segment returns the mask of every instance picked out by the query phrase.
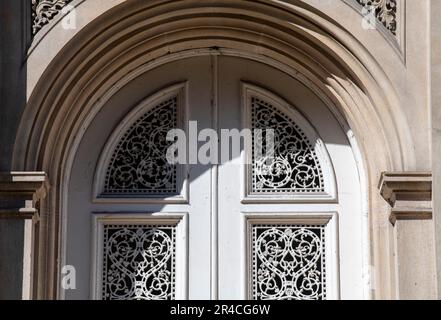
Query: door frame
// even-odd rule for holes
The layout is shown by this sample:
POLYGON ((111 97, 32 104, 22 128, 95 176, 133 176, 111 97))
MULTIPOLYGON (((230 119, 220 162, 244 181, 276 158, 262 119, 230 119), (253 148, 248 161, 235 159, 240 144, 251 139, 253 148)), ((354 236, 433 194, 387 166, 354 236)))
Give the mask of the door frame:
MULTIPOLYGON (((370 246, 368 238, 369 231, 368 222, 368 205, 364 176, 364 171, 362 157, 355 136, 338 111, 336 106, 322 93, 297 73, 294 78, 299 81, 316 94, 321 101, 325 104, 337 120, 346 134, 356 161, 361 187, 361 199, 362 217, 363 233, 362 237, 363 241, 362 245, 363 255, 363 272, 365 280, 363 284, 364 290, 364 297, 368 300, 371 296, 370 279, 370 246)), ((282 66, 268 57, 252 53, 228 49, 210 49, 195 49, 167 56, 144 66, 135 73, 139 74, 143 74, 160 66, 169 63, 197 56, 210 56, 217 57, 223 55, 247 59, 258 62, 293 76, 291 68, 285 65, 282 66)), ((63 206, 63 211, 61 239, 62 246, 60 248, 61 258, 61 265, 66 265, 67 239, 66 235, 67 225, 67 205, 63 206)), ((76 137, 74 150, 77 150, 81 141, 82 135, 91 122, 93 118, 111 97, 114 92, 98 103, 94 109, 95 111, 90 114, 87 121, 83 125, 82 134, 76 137)), ((66 179, 63 193, 64 203, 67 204, 67 194, 69 179, 66 179)), ((76 153, 71 153, 69 160, 69 172, 65 175, 70 176, 74 157, 76 153)), ((64 300, 64 291, 59 280, 58 286, 59 290, 59 298, 64 300)), ((120 87, 129 82, 133 76, 127 76, 123 83, 119 83, 116 87, 120 87)), ((259 199, 257 202, 262 203, 259 199)), ((333 294, 334 297, 339 295, 333 294)), ((187 103, 186 108, 189 108, 187 103)))
MULTIPOLYGON (((132 80, 136 75, 140 75, 167 63, 197 56, 216 56, 223 55, 243 58, 259 62, 279 70, 293 77, 302 83, 315 93, 324 103, 334 115, 347 135, 350 144, 356 159, 362 190, 363 208, 362 212, 364 232, 363 237, 363 255, 364 253, 363 272, 366 278, 365 285, 365 298, 371 297, 371 290, 369 277, 371 269, 370 264, 370 252, 368 214, 368 202, 366 182, 362 157, 354 134, 338 111, 336 106, 330 99, 308 80, 293 69, 287 65, 282 65, 273 59, 254 53, 231 49, 208 48, 206 49, 193 49, 186 51, 168 55, 142 66, 133 74, 129 74, 120 81, 116 86, 114 90, 110 90, 104 97, 95 104, 93 109, 81 125, 80 134, 76 135, 73 140, 73 145, 67 158, 64 168, 64 182, 59 190, 62 199, 60 203, 62 228, 60 234, 61 245, 59 247, 60 256, 59 265, 66 265, 66 248, 67 242, 66 238, 67 222, 67 198, 68 190, 67 186, 74 158, 82 137, 93 118, 117 90, 132 80)), ((64 299, 64 291, 61 287, 60 279, 58 275, 58 299, 64 299)), ((51 201, 54 199, 50 197, 45 201, 51 201)))

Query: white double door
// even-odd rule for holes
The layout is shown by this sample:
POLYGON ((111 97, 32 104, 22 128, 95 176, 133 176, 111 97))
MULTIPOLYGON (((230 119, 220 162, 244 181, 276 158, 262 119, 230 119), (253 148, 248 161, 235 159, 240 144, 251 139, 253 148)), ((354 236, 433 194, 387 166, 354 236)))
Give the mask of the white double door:
MULTIPOLYGON (((153 224, 177 226, 172 253, 174 266, 170 266, 172 298, 183 299, 302 299, 362 299, 365 295, 363 228, 359 174, 353 150, 344 130, 331 111, 312 90, 286 73, 264 63, 231 56, 207 54, 168 63, 147 73, 121 91, 120 96, 109 102, 86 131, 73 166, 68 195, 68 211, 65 224, 64 264, 76 266, 78 287, 74 290, 62 290, 65 298, 103 298, 103 269, 112 262, 106 258, 106 240, 97 220, 110 221, 115 218, 117 225, 131 224, 157 220, 153 224), (283 180, 283 165, 263 173, 243 165, 247 151, 242 148, 240 156, 226 163, 214 164, 192 164, 176 173, 181 198, 139 197, 96 197, 97 171, 105 172, 107 168, 100 168, 103 150, 113 132, 141 98, 149 97, 176 83, 185 83, 184 97, 179 105, 179 123, 190 137, 188 121, 196 122, 199 131, 209 128, 214 129, 221 139, 221 129, 242 129, 246 126, 258 125, 252 121, 261 121, 260 125, 281 122, 280 128, 297 128, 304 133, 296 138, 308 140, 317 157, 307 165, 320 169, 293 169, 287 180, 283 180), (276 114, 275 122, 263 117, 276 114), (301 190, 303 182, 306 190, 301 190), (295 109, 291 114, 289 108, 295 109)), ((198 147, 204 146, 205 142, 199 142, 198 147)), ((286 135, 295 134, 287 130, 286 135)), ((285 143, 293 143, 288 138, 285 143)))

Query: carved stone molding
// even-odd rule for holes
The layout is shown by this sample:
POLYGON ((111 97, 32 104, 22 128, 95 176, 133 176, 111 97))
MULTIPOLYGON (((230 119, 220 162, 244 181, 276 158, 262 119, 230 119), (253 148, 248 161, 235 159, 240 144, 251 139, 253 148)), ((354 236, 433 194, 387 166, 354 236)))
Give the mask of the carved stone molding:
POLYGON ((432 219, 432 175, 428 172, 406 172, 398 173, 384 172, 380 180, 379 187, 382 197, 389 203, 391 207, 390 221, 393 225, 398 220, 409 219, 413 220, 432 219))
POLYGON ((66 5, 73 0, 32 0, 32 31, 33 35, 37 34, 40 29, 45 25, 49 23, 66 5))
POLYGON ((39 200, 43 199, 46 195, 48 188, 48 180, 46 174, 43 172, 12 172, 8 173, 0 173, 0 218, 9 218, 30 219, 39 212, 36 207, 39 200))

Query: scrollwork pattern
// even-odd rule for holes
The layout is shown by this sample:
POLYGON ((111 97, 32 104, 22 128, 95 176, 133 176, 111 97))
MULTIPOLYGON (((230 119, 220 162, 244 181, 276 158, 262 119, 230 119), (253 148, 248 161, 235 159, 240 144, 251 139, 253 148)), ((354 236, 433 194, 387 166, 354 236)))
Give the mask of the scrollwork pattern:
POLYGON ((253 246, 253 297, 257 300, 322 300, 326 298, 324 244, 324 228, 320 226, 271 225, 257 225, 252 228, 253 246))
POLYGON ((32 15, 33 23, 32 27, 33 35, 37 34, 40 29, 45 25, 49 23, 64 7, 73 0, 32 0, 32 15))
POLYGON ((104 231, 103 289, 102 299, 107 300, 169 300, 174 298, 175 292, 175 226, 149 226, 127 225, 106 225, 104 231))
POLYGON ((177 97, 174 97, 153 108, 134 123, 127 131, 121 139, 116 148, 112 156, 106 175, 104 195, 133 194, 149 195, 152 194, 175 194, 177 191, 176 178, 177 173, 175 165, 171 164, 167 161, 167 150, 171 144, 166 138, 168 131, 177 127, 177 97))
MULTIPOLYGON (((257 153, 254 147, 253 148, 253 157, 252 176, 253 180, 252 189, 252 193, 294 193, 317 192, 324 192, 324 181, 322 171, 317 156, 308 139, 300 128, 285 114, 270 104, 253 96, 252 101, 252 121, 253 129, 259 129, 265 132, 265 130, 272 129, 274 133, 274 152, 267 152, 263 146, 263 152, 257 153)), ((256 139, 262 139, 266 136, 264 132, 261 136, 253 134, 253 147, 257 145, 264 146, 266 141, 256 141, 256 139)))
POLYGON ((393 35, 397 36, 397 0, 355 0, 370 12, 374 13, 377 20, 384 25, 385 28, 390 31, 393 35))

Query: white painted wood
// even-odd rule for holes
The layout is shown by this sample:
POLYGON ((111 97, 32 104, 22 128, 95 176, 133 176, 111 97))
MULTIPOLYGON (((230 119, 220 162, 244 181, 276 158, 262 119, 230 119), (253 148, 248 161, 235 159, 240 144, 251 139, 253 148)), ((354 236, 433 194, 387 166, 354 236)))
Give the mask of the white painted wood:
POLYGON ((92 223, 94 217, 113 219, 173 219, 184 211, 189 216, 184 224, 187 231, 182 231, 180 255, 188 247, 186 258, 181 259, 181 268, 189 277, 180 277, 180 292, 177 296, 192 299, 241 299, 249 297, 248 260, 248 240, 247 225, 256 219, 284 221, 328 221, 326 260, 334 267, 327 270, 329 299, 365 299, 363 253, 362 202, 358 168, 349 140, 333 113, 315 93, 299 81, 263 63, 207 51, 205 56, 200 55, 170 62, 135 78, 112 97, 90 123, 79 146, 73 165, 69 187, 66 229, 65 263, 76 266, 79 281, 77 290, 63 292, 67 299, 97 298, 96 286, 99 261, 94 262, 99 250, 99 223, 92 223), (321 141, 320 150, 323 169, 327 168, 328 194, 306 199, 294 198, 252 199, 256 201, 244 201, 244 171, 241 157, 229 163, 218 165, 190 165, 188 171, 188 191, 186 201, 164 201, 113 199, 109 201, 97 201, 98 190, 100 178, 105 166, 106 151, 116 128, 143 100, 152 98, 161 89, 186 82, 186 119, 198 122, 198 128, 240 129, 244 126, 243 83, 253 83, 252 88, 279 101, 289 111, 301 118, 312 135, 321 141), (296 105, 297 111, 289 110, 289 105, 296 105), (144 212, 156 212, 152 216, 144 212))
MULTIPOLYGON (((219 228, 218 220, 219 222, 219 195, 218 191, 219 175, 219 167, 217 163, 213 163, 211 170, 211 222, 210 220, 211 228, 211 285, 211 300, 218 300, 219 296, 219 234, 218 236, 219 228)), ((211 101, 212 117, 212 127, 219 135, 219 82, 218 55, 212 55, 211 65, 212 69, 212 97, 211 101)))

